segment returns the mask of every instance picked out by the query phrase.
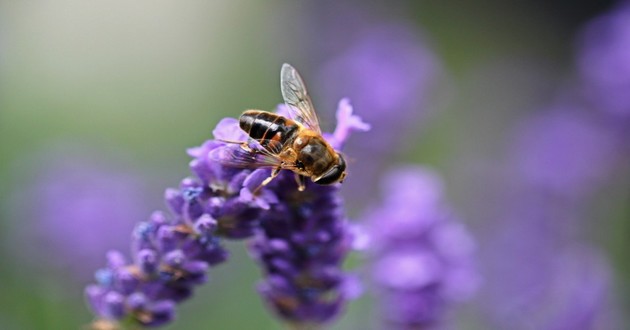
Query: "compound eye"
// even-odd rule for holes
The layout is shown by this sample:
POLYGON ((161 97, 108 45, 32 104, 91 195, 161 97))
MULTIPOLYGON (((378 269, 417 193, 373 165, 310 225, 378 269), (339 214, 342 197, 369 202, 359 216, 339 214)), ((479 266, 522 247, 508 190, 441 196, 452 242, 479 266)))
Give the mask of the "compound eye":
POLYGON ((338 162, 323 175, 313 182, 318 184, 325 185, 332 184, 340 181, 345 178, 345 174, 346 164, 344 158, 338 153, 338 162))

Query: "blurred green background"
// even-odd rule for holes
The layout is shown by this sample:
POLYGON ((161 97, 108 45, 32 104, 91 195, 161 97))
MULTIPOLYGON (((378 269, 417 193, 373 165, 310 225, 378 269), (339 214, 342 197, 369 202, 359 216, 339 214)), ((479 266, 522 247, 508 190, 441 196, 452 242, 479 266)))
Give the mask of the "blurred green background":
MULTIPOLYGON (((320 25, 326 23, 318 6, 330 6, 332 2, 252 1, 62 0, 54 1, 0 1, 0 185, 2 200, 0 228, 0 329, 77 329, 93 318, 84 303, 82 289, 92 278, 72 275, 73 269, 56 260, 37 260, 38 249, 46 249, 41 233, 32 232, 44 215, 33 215, 42 204, 22 192, 39 180, 38 173, 60 158, 81 156, 86 149, 90 161, 108 170, 131 176, 139 183, 142 204, 137 206, 147 217, 152 210, 163 209, 162 192, 189 174, 185 150, 211 137, 211 130, 222 116, 237 117, 245 108, 273 109, 281 100, 278 75, 281 64, 286 61, 298 68, 309 85, 322 64, 339 51, 331 47, 318 52, 327 36, 318 36, 320 25)), ((502 146, 502 137, 523 111, 532 110, 552 97, 558 84, 573 71, 574 37, 580 26, 612 5, 606 1, 519 1, 477 0, 467 1, 432 1, 348 2, 348 6, 370 12, 368 25, 394 21, 410 22, 426 36, 445 69, 444 92, 434 101, 436 109, 410 144, 393 162, 410 161, 431 165, 443 172, 454 206, 472 225, 484 212, 475 209, 479 181, 474 170, 476 160, 495 157, 502 146)), ((260 273, 240 242, 228 244, 234 259, 212 271, 210 283, 196 290, 195 297, 178 308, 178 320, 166 329, 274 329, 281 328, 253 290, 260 273)), ((599 241, 611 257, 619 279, 628 276, 627 251, 627 186, 611 185, 599 204, 609 218, 603 227, 594 226, 594 241, 599 241)), ((353 303, 335 329, 366 329, 364 314, 370 311, 368 299, 353 303)), ((332 118, 333 108, 318 107, 322 117, 332 118)), ((627 280, 619 281, 618 288, 627 293, 627 280)), ((311 89, 316 106, 321 92, 311 89)), ((144 219, 116 219, 132 224, 144 219)), ((68 225, 67 235, 80 235, 68 225)), ((107 234, 128 237, 129 231, 107 234)), ((104 255, 94 263, 104 264, 104 255)))

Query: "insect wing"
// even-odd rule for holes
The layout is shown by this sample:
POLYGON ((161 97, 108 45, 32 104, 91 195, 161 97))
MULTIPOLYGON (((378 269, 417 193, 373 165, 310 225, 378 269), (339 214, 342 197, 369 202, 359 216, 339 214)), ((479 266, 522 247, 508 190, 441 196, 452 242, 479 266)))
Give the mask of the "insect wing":
POLYGON ((276 140, 268 139, 265 139, 257 141, 260 145, 256 150, 261 152, 263 153, 267 153, 273 155, 277 155, 281 153, 283 148, 283 144, 280 142, 276 140))
POLYGON ((285 63, 282 67, 281 72, 281 89, 284 100, 288 108, 291 119, 292 119, 312 130, 320 134, 321 132, 318 119, 311 100, 308 94, 304 83, 297 70, 290 65, 285 63))
POLYGON ((231 167, 255 169, 256 168, 275 168, 281 166, 282 162, 279 158, 267 153, 261 153, 253 151, 244 150, 240 145, 228 145, 226 146, 217 148, 211 151, 208 156, 211 160, 215 161, 225 166, 231 167))

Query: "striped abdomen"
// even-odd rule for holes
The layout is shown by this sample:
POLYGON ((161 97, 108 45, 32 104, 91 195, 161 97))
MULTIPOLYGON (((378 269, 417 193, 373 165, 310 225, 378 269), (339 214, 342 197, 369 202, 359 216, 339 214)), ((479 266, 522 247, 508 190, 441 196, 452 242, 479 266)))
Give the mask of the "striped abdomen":
POLYGON ((263 145, 270 141, 275 141, 284 144, 288 139, 293 137, 299 126, 292 120, 276 114, 264 111, 256 110, 247 110, 240 116, 239 123, 240 128, 246 132, 250 137, 262 143, 263 145))

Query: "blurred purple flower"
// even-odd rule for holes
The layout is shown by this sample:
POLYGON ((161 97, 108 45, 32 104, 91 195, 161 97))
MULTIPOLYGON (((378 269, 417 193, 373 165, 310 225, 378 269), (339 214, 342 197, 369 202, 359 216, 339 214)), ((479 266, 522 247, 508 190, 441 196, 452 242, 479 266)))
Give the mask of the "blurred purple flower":
POLYGON ((559 106, 523 121, 516 134, 515 141, 512 147, 516 169, 515 175, 521 178, 523 184, 550 192, 565 197, 579 196, 593 191, 602 184, 614 166, 617 154, 615 139, 611 132, 591 118, 588 114, 573 106, 559 106))
POLYGON ((591 98, 595 107, 604 111, 630 119, 630 65, 630 2, 621 1, 619 5, 608 13, 596 18, 585 27, 581 35, 578 53, 578 67, 583 79, 584 93, 591 98))
MULTIPOLYGON (((347 297, 342 289, 347 277, 343 275, 339 267, 347 249, 346 225, 336 187, 321 187, 310 183, 306 191, 299 193, 292 172, 284 171, 258 194, 252 193, 271 172, 265 169, 253 170, 229 167, 221 164, 235 152, 247 152, 238 145, 222 141, 246 141, 248 136, 239 128, 237 119, 226 118, 219 123, 213 132, 215 139, 189 150, 189 155, 193 157, 190 166, 195 177, 182 180, 179 189, 166 189, 165 198, 173 216, 156 211, 148 221, 137 224, 132 241, 133 260, 128 260, 119 252, 109 252, 107 266, 96 273, 97 284, 88 286, 86 292, 89 304, 98 317, 92 326, 97 329, 120 323, 133 325, 158 326, 172 321, 175 315, 175 305, 191 296, 194 287, 206 282, 209 268, 226 260, 227 253, 220 244, 221 238, 236 239, 247 238, 256 234, 255 250, 270 276, 264 294, 277 309, 280 315, 292 322, 318 323, 327 321, 337 314, 347 297), (289 252, 269 260, 261 256, 270 251, 285 251, 289 252)), ((343 139, 352 130, 365 129, 366 125, 352 114, 352 109, 346 101, 339 112, 340 122, 337 132, 343 139)), ((333 137, 331 142, 336 145, 342 145, 344 140, 337 140, 333 137)))
POLYGON ((94 268, 98 266, 97 259, 111 248, 125 248, 130 243, 127 236, 133 227, 136 219, 148 211, 148 206, 139 175, 114 164, 114 154, 98 155, 92 150, 74 145, 62 145, 51 149, 54 151, 36 157, 30 161, 35 167, 24 190, 15 196, 16 202, 11 205, 19 205, 19 209, 14 211, 14 216, 21 218, 15 246, 22 245, 21 251, 28 254, 28 259, 36 265, 45 264, 47 268, 55 269, 75 278, 79 282, 89 281, 94 268), (28 246, 22 243, 29 242, 28 246))
POLYGON ((382 320, 387 329, 427 329, 439 325, 444 321, 447 308, 455 302, 467 300, 476 290, 479 280, 473 261, 475 244, 467 230, 448 208, 444 200, 443 185, 438 175, 424 168, 410 166, 397 169, 389 173, 383 181, 383 200, 382 205, 366 214, 367 233, 371 240, 367 246, 372 256, 372 273, 382 320))
POLYGON ((348 191, 352 191, 352 196, 347 196, 350 202, 357 204, 365 202, 373 195, 376 188, 372 178, 384 167, 386 160, 402 150, 409 137, 417 132, 427 111, 429 96, 441 71, 440 64, 423 39, 412 26, 397 24, 376 26, 357 28, 356 35, 341 54, 325 63, 319 78, 322 93, 326 100, 336 100, 345 95, 352 99, 355 108, 360 109, 363 118, 373 126, 369 135, 360 140, 349 141, 346 148, 355 158, 363 160, 360 166, 352 167, 349 173, 356 179, 348 180, 348 191), (365 139, 369 139, 369 143, 365 143, 365 139))
POLYGON ((354 106, 366 113, 364 120, 383 125, 374 133, 386 141, 377 140, 371 148, 387 152, 391 146, 390 142, 398 140, 411 130, 417 130, 418 120, 426 113, 427 97, 440 71, 437 59, 427 46, 425 41, 409 26, 401 25, 384 25, 374 28, 365 29, 357 39, 347 47, 345 52, 325 64, 320 79, 326 99, 339 99, 341 91, 353 100, 354 106), (390 127, 398 127, 396 134, 391 134, 390 127))
POLYGON ((608 296, 610 288, 610 269, 604 257, 582 242, 582 224, 585 200, 602 185, 615 165, 617 145, 613 135, 602 125, 594 113, 589 113, 580 107, 566 104, 552 107, 523 121, 515 133, 515 140, 508 144, 512 163, 510 174, 502 184, 504 191, 498 202, 493 203, 496 217, 492 232, 484 241, 486 245, 483 251, 484 275, 487 285, 482 293, 484 314, 489 316, 487 327, 494 328, 558 330, 569 329, 583 330, 607 328, 607 324, 612 322, 608 316, 612 304, 608 296))
POLYGON ((488 327, 495 328, 557 330, 578 330, 601 329, 614 322, 609 316, 612 305, 609 299, 610 285, 610 270, 605 258, 596 251, 583 245, 576 240, 576 233, 571 231, 577 215, 573 210, 555 201, 539 195, 521 195, 517 200, 488 239, 484 257, 486 264, 484 278, 489 285, 485 286, 484 314, 490 317, 488 327))
MULTIPOLYGON (((261 226, 250 246, 251 255, 260 263, 264 270, 265 278, 259 285, 259 291, 278 315, 288 322, 299 326, 304 325, 322 324, 331 321, 341 312, 347 301, 358 294, 353 278, 342 271, 341 265, 351 246, 351 238, 339 191, 339 185, 326 186, 316 185, 309 181, 305 192, 299 192, 293 173, 284 170, 268 187, 275 193, 277 200, 261 217, 261 226)), ((347 99, 342 99, 337 110, 338 124, 334 134, 326 134, 330 143, 335 146, 342 146, 351 131, 364 131, 370 128, 360 118, 352 114, 352 108, 347 99)), ((261 180, 270 175, 269 170, 257 170, 261 175, 261 180)))

